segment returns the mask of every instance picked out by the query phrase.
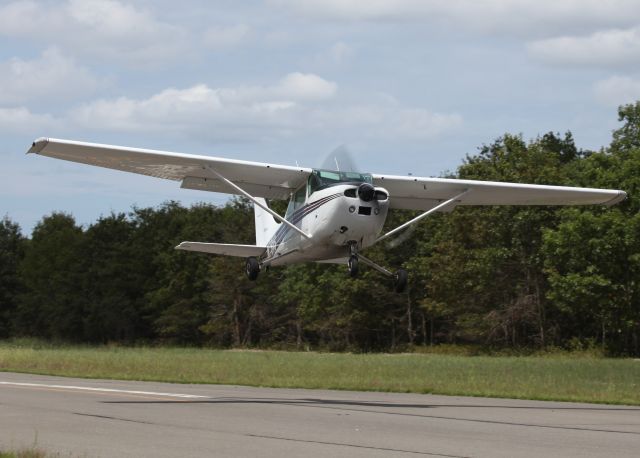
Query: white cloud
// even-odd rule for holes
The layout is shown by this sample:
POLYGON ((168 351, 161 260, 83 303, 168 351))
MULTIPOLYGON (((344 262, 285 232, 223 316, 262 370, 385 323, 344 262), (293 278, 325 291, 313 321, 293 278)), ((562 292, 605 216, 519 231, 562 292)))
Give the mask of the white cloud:
POLYGON ((387 133, 389 137, 403 138, 432 138, 461 126, 463 122, 462 116, 458 114, 447 114, 435 113, 425 109, 417 108, 400 108, 387 115, 388 120, 384 120, 381 124, 387 123, 391 131, 387 133))
POLYGON ((232 26, 213 26, 206 29, 203 35, 203 42, 208 48, 215 49, 229 48, 230 47, 236 46, 246 41, 250 34, 251 30, 246 24, 239 24, 232 26))
POLYGON ((615 65, 636 65, 640 59, 640 26, 623 30, 617 29, 599 31, 587 36, 565 36, 535 41, 527 45, 529 52, 533 57, 552 64, 571 65, 600 65, 604 66, 615 65))
POLYGON ((57 48, 49 48, 43 52, 41 56, 33 60, 25 60, 14 58, 4 62, 0 62, 0 105, 16 105, 32 100, 49 100, 72 99, 86 95, 96 90, 101 84, 88 70, 77 65, 73 59, 63 56, 57 48))
POLYGON ((11 36, 22 36, 26 34, 25 27, 31 33, 35 28, 44 26, 46 17, 42 14, 39 5, 33 1, 17 1, 0 7, 0 33, 11 36), (25 22, 28 18, 29 21, 25 22))
POLYGON ((314 124, 335 131, 341 131, 352 137, 364 139, 371 139, 382 138, 396 140, 411 140, 430 139, 459 128, 463 122, 462 116, 456 113, 450 114, 437 113, 423 108, 407 107, 400 104, 390 97, 386 100, 379 97, 376 103, 362 103, 336 107, 330 110, 320 110, 312 114, 310 118, 315 120, 314 124))
POLYGON ((323 79, 317 75, 311 74, 305 74, 297 72, 289 74, 282 79, 279 84, 270 91, 275 95, 298 100, 320 100, 332 97, 337 92, 337 84, 323 79))
POLYGON ((11 2, 0 8, 0 35, 23 38, 49 45, 54 44, 94 57, 128 61, 137 64, 161 61, 165 59, 178 57, 186 48, 187 33, 183 29, 157 20, 152 14, 116 0, 68 0, 62 5, 31 0, 11 2))
POLYGON ((17 107, 15 108, 0 108, 0 132, 7 134, 32 134, 59 127, 61 123, 52 116, 48 114, 38 114, 32 113, 27 107, 17 107))
POLYGON ((437 113, 423 108, 404 106, 392 97, 363 94, 360 101, 345 102, 336 97, 339 85, 314 74, 293 72, 271 85, 225 87, 213 88, 203 83, 185 88, 167 88, 147 98, 120 97, 99 99, 79 105, 56 117, 46 114, 36 114, 25 107, 0 109, 0 131, 26 133, 40 135, 44 132, 59 132, 63 129, 72 131, 77 129, 120 133, 149 134, 159 133, 179 137, 190 137, 209 142, 240 141, 260 141, 266 139, 296 137, 300 139, 329 133, 333 137, 364 139, 423 139, 432 138, 460 126, 462 122, 461 115, 437 113))
POLYGON ((457 25, 466 29, 490 32, 537 35, 554 34, 570 31, 590 31, 605 27, 622 27, 635 24, 640 16, 640 2, 633 0, 489 0, 482 1, 472 0, 275 0, 269 0, 270 4, 312 19, 355 21, 425 21, 457 25))
POLYGON ((202 84, 183 89, 166 89, 146 99, 119 98, 98 100, 79 107, 72 111, 69 117, 70 122, 85 128, 127 132, 159 132, 199 137, 211 141, 253 141, 266 138, 302 136, 325 131, 357 138, 431 138, 461 125, 462 119, 460 115, 434 113, 423 108, 404 107, 391 98, 371 102, 372 97, 367 97, 368 102, 361 104, 344 104, 336 99, 337 85, 314 74, 290 73, 272 86, 242 86, 230 88, 213 88, 202 84))
POLYGON ((594 85, 594 92, 596 97, 599 102, 607 106, 611 106, 615 107, 627 103, 632 103, 640 99, 640 80, 634 79, 624 76, 613 76, 609 78, 598 82, 594 85))
POLYGON ((288 130, 299 123, 298 116, 304 103, 316 103, 332 97, 336 93, 337 85, 314 74, 290 73, 273 86, 242 86, 234 88, 212 88, 203 84, 184 89, 169 88, 146 99, 138 100, 125 97, 109 100, 99 100, 82 106, 73 111, 72 118, 82 126, 134 131, 164 131, 205 133, 212 131, 225 138, 242 137, 254 128, 259 137, 261 130, 268 128, 288 130))

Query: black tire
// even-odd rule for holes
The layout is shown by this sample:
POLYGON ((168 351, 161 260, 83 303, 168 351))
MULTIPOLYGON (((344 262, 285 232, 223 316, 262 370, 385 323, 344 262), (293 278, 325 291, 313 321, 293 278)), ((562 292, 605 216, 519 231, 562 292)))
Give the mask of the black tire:
POLYGON ((260 271, 260 267, 259 263, 255 257, 249 257, 246 261, 245 273, 246 273, 248 279, 252 281, 256 280, 260 271))
POLYGON ((405 269, 400 269, 396 271, 394 282, 394 291, 397 293, 401 293, 405 291, 408 281, 408 273, 405 269))
POLYGON ((357 277, 359 270, 359 263, 358 259, 356 255, 351 255, 348 261, 348 265, 349 275, 353 278, 357 277))

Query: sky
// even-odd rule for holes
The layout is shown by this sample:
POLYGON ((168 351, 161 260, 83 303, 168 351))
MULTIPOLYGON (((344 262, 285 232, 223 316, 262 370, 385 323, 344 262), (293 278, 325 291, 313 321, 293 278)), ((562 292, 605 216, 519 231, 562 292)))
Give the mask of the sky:
POLYGON ((7 215, 28 235, 40 218, 56 210, 73 214, 79 224, 88 225, 101 216, 176 199, 186 205, 198 202, 224 203, 229 196, 179 189, 179 183, 25 154, 34 138, 51 137, 310 167, 319 166, 333 149, 348 147, 362 172, 435 177, 460 165, 465 157, 507 132, 532 139, 547 132, 572 132, 579 148, 597 149, 608 144, 617 123, 617 106, 640 99, 640 1, 634 0, 252 0, 240 1, 100 0, 0 1, 0 217, 7 215))

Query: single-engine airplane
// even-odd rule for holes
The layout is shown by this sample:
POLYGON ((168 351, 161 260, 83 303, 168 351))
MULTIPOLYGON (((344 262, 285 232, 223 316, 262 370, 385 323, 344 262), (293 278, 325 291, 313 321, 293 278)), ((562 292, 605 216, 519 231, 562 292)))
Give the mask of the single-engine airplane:
POLYGON ((362 255, 361 251, 403 230, 435 212, 452 211, 456 206, 491 205, 614 205, 627 197, 625 191, 615 190, 406 176, 340 171, 337 163, 335 170, 314 169, 116 146, 47 138, 36 139, 28 152, 60 159, 178 181, 182 188, 241 195, 254 203, 256 245, 244 245, 187 241, 180 243, 176 249, 246 258, 246 276, 255 281, 261 270, 273 266, 312 261, 347 265, 350 276, 357 276, 360 262, 392 278, 395 291, 402 292, 407 284, 408 273, 403 269, 392 272, 362 255), (422 214, 381 235, 388 211, 393 209, 420 210, 422 214), (286 214, 281 216, 269 207, 265 199, 290 199, 286 214))

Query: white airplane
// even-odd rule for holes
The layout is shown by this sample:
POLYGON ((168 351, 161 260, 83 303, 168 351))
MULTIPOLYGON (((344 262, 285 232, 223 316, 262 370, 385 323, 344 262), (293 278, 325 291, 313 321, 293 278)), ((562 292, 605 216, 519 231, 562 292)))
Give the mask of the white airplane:
POLYGON ((337 170, 324 170, 271 164, 47 138, 38 138, 28 152, 65 160, 179 181, 182 188, 241 195, 254 203, 256 245, 243 245, 184 241, 176 249, 240 257, 246 258, 246 276, 255 281, 261 270, 273 266, 312 261, 345 264, 351 277, 357 276, 360 262, 394 279, 394 290, 401 293, 407 285, 407 272, 403 269, 392 272, 363 256, 361 251, 403 230, 435 212, 452 211, 456 206, 487 205, 614 205, 627 197, 625 191, 615 190, 509 183, 348 172, 337 170), (421 214, 388 232, 381 234, 389 209, 422 210, 421 214), (286 213, 283 217, 270 209, 265 199, 290 199, 286 213))

